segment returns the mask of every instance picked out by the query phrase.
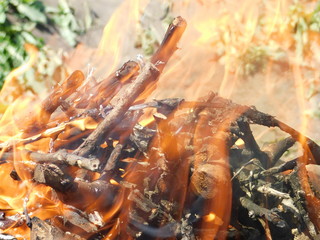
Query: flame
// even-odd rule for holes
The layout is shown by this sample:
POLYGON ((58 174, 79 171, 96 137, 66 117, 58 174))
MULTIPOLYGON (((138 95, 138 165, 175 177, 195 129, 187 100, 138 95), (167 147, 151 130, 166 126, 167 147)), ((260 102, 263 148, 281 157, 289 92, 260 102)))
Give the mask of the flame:
POLYGON ((106 68, 104 67, 109 66, 109 73, 114 71, 116 67, 118 67, 120 63, 123 59, 122 57, 125 50, 125 45, 128 38, 136 32, 140 16, 140 12, 144 9, 148 2, 147 0, 141 0, 137 1, 125 1, 117 8, 104 28, 102 37, 99 44, 98 50, 98 54, 103 57, 104 56, 109 56, 102 59, 106 60, 101 67, 106 68), (130 14, 128 14, 128 9, 130 9, 130 14), (125 18, 122 16, 126 16, 125 18))
POLYGON ((216 224, 221 225, 223 224, 223 221, 218 217, 217 216, 217 215, 213 213, 210 213, 202 218, 204 218, 204 221, 209 222, 213 222, 213 220, 216 224))
POLYGON ((91 118, 82 118, 84 119, 75 120, 70 123, 70 125, 72 125, 79 128, 79 129, 83 131, 87 129, 94 129, 96 128, 98 124, 91 118))
MULTIPOLYGON (((293 33, 300 22, 292 22, 295 18, 304 19, 301 11, 290 12, 289 6, 294 6, 294 0, 274 0, 216 1, 212 0, 194 1, 179 0, 174 2, 171 12, 173 16, 180 15, 187 19, 189 25, 177 51, 164 70, 155 92, 150 95, 156 86, 149 87, 137 100, 168 98, 177 96, 191 100, 197 99, 211 90, 242 104, 253 105, 279 118, 305 133, 314 134, 309 117, 302 113, 306 111, 310 104, 306 100, 306 74, 313 70, 314 78, 318 76, 319 59, 308 54, 302 55, 305 51, 301 45, 308 40, 319 43, 319 33, 309 29, 300 35, 293 33), (275 73, 278 67, 285 77, 275 73), (292 106, 300 107, 297 112, 292 106)), ((230 173, 226 167, 228 157, 224 147, 223 131, 229 127, 230 121, 236 119, 237 114, 230 114, 218 129, 209 143, 221 150, 219 158, 212 159, 216 164, 203 163, 205 156, 201 153, 202 143, 194 141, 192 146, 197 154, 192 160, 183 158, 187 151, 181 147, 191 139, 183 134, 183 129, 167 126, 165 122, 155 118, 152 111, 145 111, 138 121, 143 127, 156 123, 164 133, 164 139, 155 139, 150 147, 159 149, 167 156, 165 160, 151 150, 148 157, 139 161, 129 158, 122 161, 127 167, 120 168, 123 181, 113 178, 109 179, 110 184, 123 190, 109 209, 99 209, 106 196, 101 196, 96 199, 90 196, 83 196, 93 203, 83 209, 87 213, 99 212, 108 232, 106 239, 116 239, 129 217, 129 209, 138 203, 139 193, 127 194, 127 190, 136 184, 138 189, 148 185, 150 191, 162 191, 165 199, 174 199, 180 208, 176 209, 175 218, 180 219, 184 217, 183 207, 199 196, 206 199, 204 206, 205 213, 201 217, 201 227, 212 230, 212 239, 227 228, 229 224, 231 197, 230 173), (212 188, 202 178, 207 174, 215 183, 215 190, 205 192, 205 188, 212 188), (164 179, 168 167, 175 169, 175 175, 164 179), (189 182, 190 167, 195 173, 189 182)), ((0 165, 0 177, 2 181, 0 188, 0 208, 9 215, 24 214, 25 209, 32 216, 48 219, 61 215, 69 211, 69 207, 58 198, 50 187, 33 183, 31 171, 35 169, 35 164, 20 150, 30 150, 46 153, 72 143, 88 133, 80 133, 73 138, 73 133, 96 129, 98 121, 86 115, 71 121, 65 108, 52 117, 50 122, 44 121, 42 101, 39 96, 26 95, 16 79, 36 63, 38 51, 33 45, 25 45, 30 58, 27 62, 9 74, 0 95, 0 112, 4 112, 0 120, 0 143, 7 143, 14 151, 13 160, 0 165), (9 174, 14 169, 22 180, 17 181, 12 179, 9 174), (52 139, 57 141, 52 146, 52 139), (22 141, 28 144, 18 144, 22 141)), ((165 23, 144 14, 150 7, 152 1, 142 0, 125 0, 116 10, 105 27, 96 54, 90 61, 102 74, 114 72, 128 55, 128 51, 132 48, 137 29, 141 28, 142 17, 149 19, 152 26, 160 31, 153 34, 157 36, 162 34, 160 26, 165 23)), ((196 122, 191 127, 196 140, 203 139, 211 129, 203 128, 201 124, 210 121, 203 110, 196 122)), ((110 95, 119 91, 131 79, 125 78, 104 87, 98 86, 94 90, 110 91, 110 95)), ((77 90, 88 95, 95 105, 100 96, 101 92, 88 92, 85 86, 77 90)), ((90 85, 94 78, 89 73, 85 80, 82 73, 78 71, 72 76, 84 81, 83 86, 90 85)), ((11 227, 5 232, 28 237, 28 229, 11 227)), ((139 58, 131 78, 145 62, 139 58)), ((191 112, 181 111, 173 117, 182 118, 191 112)), ((308 9, 315 9, 316 1, 308 1, 308 9)), ((74 99, 75 105, 87 104, 78 99, 74 99)), ((309 203, 318 202, 311 193, 309 203)), ((100 178, 99 174, 92 174, 92 181, 100 178)), ((154 207, 149 212, 156 215, 158 209, 154 207)), ((98 106, 101 119, 105 111, 98 106)), ((106 105, 112 102, 112 97, 102 103, 106 105)), ((244 143, 239 140, 235 144, 241 148, 244 143)), ((113 147, 122 142, 114 140, 113 147)), ((308 185, 304 185, 306 191, 311 192, 308 185)), ((102 146, 107 149, 109 143, 105 142, 102 146)), ((71 169, 72 177, 77 174, 71 169)), ((5 147, 1 154, 5 154, 5 147)))

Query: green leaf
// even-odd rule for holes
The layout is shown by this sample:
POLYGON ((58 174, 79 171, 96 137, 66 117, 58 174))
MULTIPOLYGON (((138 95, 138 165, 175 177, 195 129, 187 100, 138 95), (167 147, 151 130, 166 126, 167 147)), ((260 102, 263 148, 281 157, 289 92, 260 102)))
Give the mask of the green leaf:
POLYGON ((0 41, 1 43, 2 39, 6 38, 6 34, 7 36, 6 32, 5 32, 1 30, 0 31, 0 41))
POLYGON ((21 63, 24 59, 24 50, 22 48, 18 48, 17 50, 17 47, 13 45, 8 45, 6 49, 11 56, 13 63, 14 67, 15 67, 21 64, 21 63))
POLYGON ((16 25, 11 25, 8 29, 8 31, 17 32, 18 32, 22 31, 22 25, 20 24, 14 24, 16 25))
POLYGON ((5 12, 1 12, 0 10, 0 24, 3 24, 6 20, 6 16, 5 12))
POLYGON ((39 43, 39 42, 31 33, 24 31, 22 31, 21 34, 22 36, 26 42, 34 45, 38 45, 39 43))
POLYGON ((72 14, 71 16, 70 14, 70 26, 71 30, 73 30, 75 32, 81 32, 80 26, 79 26, 77 21, 72 14))
POLYGON ((59 5, 58 5, 61 10, 65 13, 71 13, 71 8, 69 6, 67 1, 65 0, 59 0, 59 5))
POLYGON ((5 65, 8 66, 4 68, 3 66, 2 69, 6 69, 9 70, 10 69, 8 64, 7 61, 9 57, 10 56, 3 55, 5 54, 0 54, 0 63, 1 65, 5 65))
POLYGON ((51 6, 45 6, 45 12, 48 14, 58 14, 59 12, 60 11, 56 8, 51 6))
POLYGON ((10 44, 10 40, 8 38, 4 38, 0 40, 0 51, 2 51, 10 44))
POLYGON ((75 46, 77 42, 76 40, 76 36, 78 36, 72 31, 68 28, 60 28, 59 31, 60 33, 71 46, 75 46))
POLYGON ((35 7, 30 5, 24 4, 19 4, 17 8, 18 12, 24 15, 31 20, 39 23, 43 23, 43 24, 47 22, 47 20, 45 14, 35 7))
POLYGON ((20 2, 19 0, 10 0, 10 4, 15 5, 13 6, 17 6, 21 3, 20 2))
POLYGON ((22 27, 24 31, 26 31, 30 32, 36 27, 36 23, 34 22, 27 22, 25 23, 24 23, 22 27))

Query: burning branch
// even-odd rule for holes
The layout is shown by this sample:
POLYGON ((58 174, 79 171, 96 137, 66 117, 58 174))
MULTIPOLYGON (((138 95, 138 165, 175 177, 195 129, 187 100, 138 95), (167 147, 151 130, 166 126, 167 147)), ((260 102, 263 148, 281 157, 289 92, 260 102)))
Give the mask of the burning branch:
POLYGON ((116 104, 106 117, 98 126, 94 131, 73 153, 82 156, 89 156, 96 148, 100 146, 106 135, 124 115, 125 113, 136 98, 147 86, 150 82, 158 80, 159 72, 152 64, 147 64, 142 71, 136 80, 121 93, 114 101, 116 104))
MULTIPOLYGON (((247 238, 251 230, 260 237, 278 237, 284 235, 292 236, 297 227, 312 237, 316 237, 320 225, 314 213, 320 211, 318 198, 309 182, 306 164, 320 162, 320 148, 316 143, 274 117, 249 107, 237 104, 211 93, 206 97, 192 103, 178 98, 158 100, 144 103, 138 102, 146 90, 150 92, 173 53, 186 27, 186 22, 178 16, 169 27, 159 48, 150 61, 142 67, 134 61, 127 62, 117 71, 96 85, 86 80, 80 71, 74 72, 61 86, 57 86, 41 104, 40 113, 44 118, 38 120, 24 128, 22 139, 0 144, 3 150, 1 161, 11 172, 12 182, 18 186, 43 184, 50 187, 53 197, 43 197, 44 201, 58 202, 64 216, 50 217, 51 223, 33 216, 31 220, 31 239, 43 239, 52 234, 65 239, 89 239, 114 237, 119 239, 138 238, 182 238, 186 239, 205 238, 226 238, 232 235, 231 229, 235 229, 239 237, 247 238), (278 128, 291 136, 266 147, 260 147, 251 128, 252 124, 278 128), (282 163, 282 155, 296 143, 301 144, 303 152, 301 156, 282 163), (50 146, 48 151, 33 150, 41 140, 50 146), (137 123, 141 119, 146 118, 144 111, 153 108, 148 124, 137 123), (31 179, 19 178, 19 174, 27 172, 31 179), (36 164, 26 168, 25 159, 36 164), (93 95, 94 91, 99 91, 100 99, 93 95), (65 233, 69 229, 76 231, 70 235, 65 233), (85 119, 91 123, 90 127, 85 124, 85 119), (284 174, 288 169, 292 173, 284 174)), ((36 213, 35 207, 24 204, 24 214, 36 213)), ((14 227, 20 227, 9 218, 0 220, 14 227)))

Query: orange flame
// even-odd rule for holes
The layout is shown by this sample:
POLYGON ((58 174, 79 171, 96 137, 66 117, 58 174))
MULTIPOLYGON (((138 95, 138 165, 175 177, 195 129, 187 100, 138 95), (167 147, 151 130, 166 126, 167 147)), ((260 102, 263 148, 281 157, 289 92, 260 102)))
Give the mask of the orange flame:
MULTIPOLYGON (((301 22, 304 18, 298 10, 292 14, 287 6, 293 6, 294 1, 282 0, 258 1, 254 0, 236 1, 217 1, 213 0, 193 1, 174 1, 171 15, 182 15, 189 22, 189 26, 172 60, 164 70, 156 90, 149 98, 181 97, 192 100, 197 99, 211 90, 242 104, 254 105, 263 110, 279 117, 304 133, 315 134, 307 116, 302 114, 307 109, 309 104, 305 99, 306 92, 305 85, 307 73, 316 76, 319 63, 309 55, 302 56, 304 39, 312 39, 319 42, 319 33, 309 29, 302 33, 293 34, 300 22, 293 22, 296 18, 301 22), (308 66, 303 66, 302 61, 307 61, 308 66), (297 114, 295 107, 287 106, 300 106, 297 114), (264 69, 264 73, 254 71, 264 69), (253 78, 250 73, 256 74, 253 78)), ((159 149, 167 156, 165 160, 151 149, 146 158, 139 162, 128 159, 124 160, 128 165, 127 169, 122 168, 124 182, 111 178, 108 183, 123 190, 116 198, 114 205, 109 209, 103 209, 101 218, 109 232, 105 239, 115 239, 129 218, 129 209, 135 204, 139 204, 139 197, 151 196, 153 191, 161 191, 165 199, 174 199, 180 207, 175 213, 175 219, 184 218, 182 208, 200 195, 206 199, 204 206, 206 211, 201 223, 203 228, 212 230, 211 235, 212 239, 228 227, 230 214, 231 192, 230 174, 227 167, 228 156, 224 149, 225 140, 222 132, 229 127, 230 121, 237 117, 236 112, 224 117, 225 122, 220 122, 212 138, 207 142, 212 148, 202 151, 203 144, 202 140, 211 130, 208 126, 211 120, 207 115, 206 111, 202 111, 191 127, 194 135, 193 151, 197 153, 195 157, 185 158, 187 150, 183 147, 192 140, 180 129, 181 125, 169 127, 164 121, 154 118, 151 112, 146 112, 138 121, 143 127, 157 122, 159 130, 164 132, 164 139, 153 140, 151 147, 159 149), (148 186, 150 191, 142 196, 137 192, 128 195, 126 190, 132 187, 129 183, 138 185, 137 189, 148 186), (201 181, 205 173, 216 183, 212 192, 205 192, 206 188, 213 187, 201 181), (213 145, 220 150, 220 156, 205 164, 206 154, 213 154, 213 145), (168 166, 176 170, 175 175, 166 175, 168 166), (190 167, 195 172, 189 184, 190 167)), ((0 142, 9 144, 15 150, 35 150, 45 153, 73 141, 67 138, 74 132, 95 129, 98 124, 93 118, 85 116, 74 120, 69 120, 62 110, 52 117, 52 125, 38 128, 35 135, 26 136, 24 120, 30 119, 30 115, 40 117, 40 121, 32 118, 28 125, 32 126, 41 121, 42 113, 40 98, 25 96, 16 78, 36 63, 38 51, 33 45, 26 45, 26 49, 30 57, 27 63, 14 70, 8 75, 0 95, 0 112, 4 112, 0 122, 0 142), (56 138, 59 146, 51 146, 52 138, 56 138), (18 142, 27 140, 28 144, 21 146, 18 142), (40 135, 44 138, 35 140, 40 135), (32 110, 26 111, 32 105, 32 110)), ((7 215, 22 214, 26 210, 33 216, 45 219, 60 215, 68 211, 68 207, 58 199, 50 187, 33 184, 31 173, 35 164, 23 154, 15 153, 12 162, 2 163, 0 169, 0 177, 4 183, 0 185, 0 209, 5 210, 7 215), (8 173, 15 169, 22 181, 14 181, 8 173)), ((141 14, 150 7, 151 1, 126 0, 121 4, 105 27, 95 58, 91 60, 99 70, 105 73, 113 72, 127 56, 133 44, 133 37, 141 21, 141 14)), ((91 199, 89 195, 84 197, 94 202, 84 210, 89 214, 96 211, 106 198, 91 199)), ((129 80, 126 78, 109 85, 103 91, 109 91, 111 95, 117 92, 129 80)), ((28 229, 11 227, 6 232, 28 236, 28 229)), ((97 95, 90 98, 95 103, 101 93, 87 92, 87 87, 78 90, 85 95, 97 95)), ((158 214, 159 206, 164 206, 163 202, 148 208, 149 214, 158 214)), ((161 20, 150 18, 150 25, 158 26, 164 24, 161 20)), ((145 63, 140 59, 131 76, 145 63)), ((308 8, 315 9, 315 1, 308 1, 308 8)), ((177 118, 185 116, 191 112, 177 112, 177 118)), ((83 81, 84 75, 79 71, 74 75, 83 81)), ((309 202, 319 202, 311 194, 309 202)), ((90 86, 91 75, 84 82, 90 86)), ((73 99, 76 104, 81 104, 81 99, 73 99)), ((304 185, 305 190, 310 192, 309 185, 304 185)), ((241 146, 243 142, 238 141, 237 145, 241 146)), ((139 97, 144 99, 148 94, 139 97)), ((158 31, 154 35, 162 35, 158 31)), ((109 98, 103 103, 109 103, 109 98)), ((97 175, 91 178, 98 179, 97 175)))

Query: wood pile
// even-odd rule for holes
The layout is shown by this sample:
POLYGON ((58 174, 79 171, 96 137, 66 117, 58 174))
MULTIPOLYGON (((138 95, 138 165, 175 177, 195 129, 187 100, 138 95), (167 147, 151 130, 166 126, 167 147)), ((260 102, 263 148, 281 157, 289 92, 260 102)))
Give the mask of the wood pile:
POLYGON ((13 170, 7 173, 16 181, 23 182, 27 179, 37 185, 41 183, 52 188, 51 197, 63 203, 63 214, 46 219, 35 216, 25 203, 23 214, 7 215, 8 209, 0 209, 0 228, 3 232, 0 237, 4 239, 16 239, 4 232, 9 228, 30 227, 30 239, 225 239, 288 239, 317 238, 320 227, 319 215, 320 211, 319 197, 309 166, 317 166, 320 161, 320 147, 313 141, 274 117, 247 106, 239 105, 212 93, 196 101, 173 98, 144 102, 145 97, 150 94, 168 60, 174 52, 186 26, 186 22, 178 16, 169 27, 159 49, 148 63, 128 61, 115 73, 98 83, 92 79, 86 80, 81 71, 75 71, 44 100, 38 112, 25 118, 21 138, 0 143, 2 151, 0 167, 7 164, 12 165, 13 170), (276 128, 287 134, 286 138, 262 148, 258 144, 251 130, 253 124, 276 128), (281 160, 284 153, 298 143, 302 147, 301 156, 285 162, 281 160), (25 147, 50 138, 48 152, 32 150, 25 147), (149 112, 151 121, 143 125, 138 123, 142 119, 146 119, 149 112), (80 119, 87 123, 84 127, 75 124, 80 119), (25 165, 23 159, 33 162, 35 166, 25 165), (26 176, 21 176, 21 166, 26 176))

